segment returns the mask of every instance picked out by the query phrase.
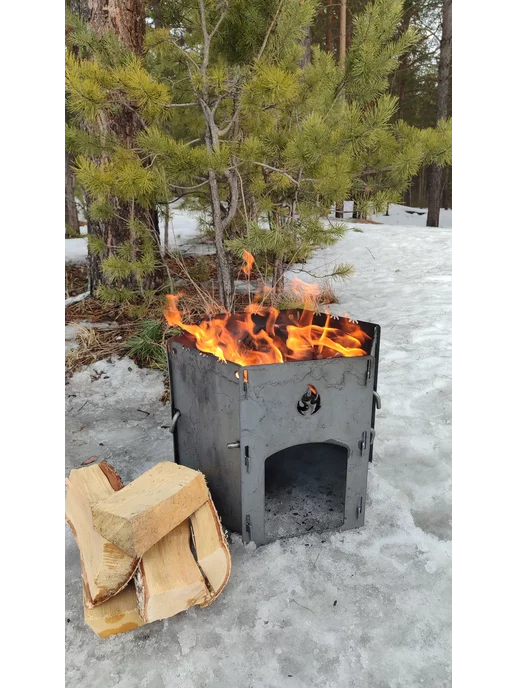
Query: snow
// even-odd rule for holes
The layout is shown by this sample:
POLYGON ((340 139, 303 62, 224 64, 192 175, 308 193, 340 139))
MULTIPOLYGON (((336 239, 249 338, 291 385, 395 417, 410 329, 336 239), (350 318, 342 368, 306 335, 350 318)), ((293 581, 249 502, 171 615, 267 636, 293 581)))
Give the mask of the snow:
MULTIPOLYGON (((394 223, 389 225, 349 224, 351 230, 336 246, 318 252, 304 268, 322 276, 336 262, 351 262, 357 271, 348 282, 333 284, 341 300, 331 310, 382 325, 381 356, 378 387, 383 407, 377 414, 374 459, 369 471, 365 526, 359 530, 315 532, 258 547, 242 545, 239 536, 231 536, 232 572, 227 588, 213 605, 205 609, 193 608, 173 618, 102 641, 83 622, 79 554, 69 528, 66 533, 66 615, 67 679, 69 687, 225 688, 230 685, 251 688, 415 688, 451 687, 451 424, 451 229, 417 227, 411 216, 411 228, 394 223)), ((139 369, 129 358, 109 362, 103 360, 73 375, 67 385, 67 472, 92 455, 112 462, 126 483, 161 460, 171 460, 170 409, 160 401, 164 390, 162 373, 139 369)), ((303 273, 290 273, 310 281, 303 273)))
MULTIPOLYGON (((190 253, 210 253, 214 251, 212 244, 205 244, 200 233, 198 215, 194 213, 179 209, 174 204, 170 204, 171 219, 169 225, 169 248, 173 250, 179 248, 190 253)), ((65 240, 65 264, 87 262, 87 238, 74 238, 65 240)), ((164 240, 164 220, 160 218, 160 235, 162 244, 164 240)), ((87 233, 86 227, 80 227, 81 234, 87 233)))
MULTIPOLYGON (((214 249, 212 243, 205 243, 199 228, 198 214, 180 208, 175 204, 170 204, 169 247, 172 251, 179 248, 183 251, 196 255, 213 253, 214 249)), ((427 208, 414 208, 402 205, 392 204, 389 208, 389 216, 378 214, 371 217, 373 221, 392 226, 419 227, 426 227, 427 208)), ((87 259, 87 239, 77 238, 75 239, 65 239, 65 263, 85 263, 87 259)), ((452 222, 452 211, 441 209, 440 214, 440 228, 451 228, 452 222)), ((344 207, 346 225, 352 223, 353 202, 346 201, 344 207)), ((160 236, 163 244, 164 238, 164 219, 160 218, 160 236)), ((85 233, 86 227, 81 227, 81 233, 85 233)), ((356 227, 362 227, 365 225, 356 223, 356 227)), ((335 221, 332 213, 332 221, 335 221)))
POLYGON ((70 238, 65 240, 65 264, 82 263, 87 263, 87 239, 79 238, 70 238))
POLYGON ((78 295, 71 297, 65 299, 65 307, 81 301, 88 297, 90 294, 89 290, 87 291, 82 293, 78 295))
MULTIPOLYGON (((418 208, 395 204, 389 205, 389 216, 381 213, 371 216, 371 219, 380 223, 399 226, 400 225, 410 227, 410 226, 425 227, 427 219, 427 208, 418 208)), ((442 228, 452 228, 452 209, 440 209, 439 226, 442 228)), ((349 216, 345 214, 347 220, 349 216)))

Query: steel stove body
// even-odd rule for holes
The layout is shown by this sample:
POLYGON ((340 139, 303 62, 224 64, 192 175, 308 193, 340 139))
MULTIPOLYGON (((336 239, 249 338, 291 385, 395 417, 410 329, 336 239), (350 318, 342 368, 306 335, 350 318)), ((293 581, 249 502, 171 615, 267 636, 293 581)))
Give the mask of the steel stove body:
POLYGON ((343 529, 357 528, 364 524, 368 467, 372 454, 376 408, 380 406, 377 388, 380 327, 374 323, 358 322, 371 338, 368 355, 248 366, 220 362, 214 355, 201 353, 182 337, 171 338, 167 341, 175 461, 204 473, 223 524, 229 529, 241 533, 244 543, 253 540, 258 546, 268 541, 265 531, 265 463, 268 458, 282 450, 300 445, 319 443, 341 447, 343 460, 347 462, 343 510, 343 529))

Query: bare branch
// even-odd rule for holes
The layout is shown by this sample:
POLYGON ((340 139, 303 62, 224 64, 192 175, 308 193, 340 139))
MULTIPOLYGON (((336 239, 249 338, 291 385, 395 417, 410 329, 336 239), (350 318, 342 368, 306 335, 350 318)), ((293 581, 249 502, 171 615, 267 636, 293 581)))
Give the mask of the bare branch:
POLYGON ((169 38, 170 42, 192 63, 199 72, 201 70, 200 69, 198 65, 188 52, 183 49, 173 38, 169 38))
POLYGON ((271 33, 276 23, 282 8, 284 0, 280 0, 276 13, 268 28, 263 42, 259 52, 257 56, 257 62, 261 58, 268 42, 271 33))
POLYGON ((205 9, 205 5, 204 0, 199 0, 199 5, 201 24, 204 40, 203 57, 203 61, 201 69, 201 73, 205 79, 209 60, 209 56, 210 44, 211 41, 210 36, 207 30, 205 9))
POLYGON ((202 182, 196 185, 190 186, 180 186, 176 184, 171 184, 171 185, 174 189, 187 190, 193 190, 201 187, 209 183, 209 182, 208 178, 202 182))
POLYGON ((220 17, 215 26, 213 30, 209 36, 210 41, 210 43, 213 38, 217 32, 221 24, 227 13, 227 5, 226 7, 222 12, 220 17))
POLYGON ((169 108, 182 107, 195 106, 199 105, 197 101, 193 102, 185 103, 178 103, 168 104, 163 107, 169 108))
POLYGON ((225 172, 225 175, 228 180, 231 195, 230 202, 227 214, 222 223, 223 230, 226 229, 234 218, 236 214, 238 207, 239 194, 238 179, 234 169, 225 172))
POLYGON ((275 172, 277 172, 285 176, 290 180, 298 187, 300 182, 299 182, 289 174, 283 170, 276 168, 266 164, 255 161, 252 161, 252 163, 275 172))

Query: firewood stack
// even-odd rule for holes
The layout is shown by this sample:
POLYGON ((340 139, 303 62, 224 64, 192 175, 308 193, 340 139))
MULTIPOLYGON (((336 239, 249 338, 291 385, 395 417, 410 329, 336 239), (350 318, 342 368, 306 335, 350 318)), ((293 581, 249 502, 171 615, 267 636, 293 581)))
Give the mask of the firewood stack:
POLYGON ((195 605, 204 607, 212 603, 224 588, 230 575, 231 563, 229 551, 221 525, 202 473, 171 462, 161 462, 125 487, 114 469, 105 462, 72 471, 67 481, 65 513, 80 551, 83 583, 84 614, 86 623, 101 637, 108 637, 152 622, 170 617, 195 605))

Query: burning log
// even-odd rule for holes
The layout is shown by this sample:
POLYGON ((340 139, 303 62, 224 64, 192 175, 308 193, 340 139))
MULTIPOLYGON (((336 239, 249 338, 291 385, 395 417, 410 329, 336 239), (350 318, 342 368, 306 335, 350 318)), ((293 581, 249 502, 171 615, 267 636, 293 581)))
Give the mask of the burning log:
POLYGON ((251 304, 241 313, 224 313, 202 320, 197 324, 189 324, 184 322, 178 306, 180 295, 168 295, 165 316, 170 326, 179 327, 183 330, 182 343, 186 346, 194 346, 201 352, 214 355, 220 360, 245 366, 340 357, 362 357, 367 355, 371 338, 358 323, 347 318, 332 319, 331 313, 319 314, 314 313, 314 300, 318 293, 318 285, 307 285, 298 280, 296 284, 300 297, 304 299, 304 308, 280 311, 272 307, 264 307, 257 303, 251 304))
POLYGON ((92 507, 94 503, 109 497, 122 488, 122 484, 118 475, 109 464, 102 462, 98 464, 72 471, 67 482, 67 491, 65 503, 65 517, 71 528, 80 551, 85 602, 88 607, 92 607, 105 601, 121 590, 133 576, 138 562, 137 558, 128 554, 94 530, 92 515, 92 507))
POLYGON ((171 462, 161 462, 115 494, 94 505, 93 510, 93 523, 97 531, 130 555, 140 557, 208 500, 209 495, 204 476, 199 472, 171 462))

